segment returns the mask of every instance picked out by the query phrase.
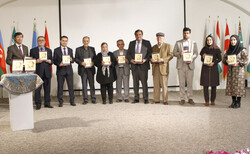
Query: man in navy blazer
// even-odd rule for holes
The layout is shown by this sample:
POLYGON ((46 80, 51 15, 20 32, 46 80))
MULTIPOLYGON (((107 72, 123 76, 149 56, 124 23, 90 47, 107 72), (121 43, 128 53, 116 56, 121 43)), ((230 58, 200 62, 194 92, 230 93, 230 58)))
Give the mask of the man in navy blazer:
POLYGON ((143 37, 143 31, 141 30, 136 30, 134 34, 135 34, 135 36, 136 40, 130 42, 128 50, 126 57, 131 64, 131 67, 133 79, 134 93, 135 93, 134 97, 134 101, 131 103, 138 103, 139 101, 139 81, 141 81, 143 90, 143 95, 144 103, 147 104, 149 103, 148 98, 148 86, 147 82, 148 78, 148 71, 150 68, 149 62, 152 56, 152 49, 151 44, 148 40, 144 40, 143 37), (142 54, 142 62, 136 62, 135 59, 135 54, 142 54))
MULTIPOLYGON (((45 37, 43 36, 38 36, 37 40, 38 44, 38 47, 35 47, 30 50, 30 56, 36 59, 36 71, 35 73, 39 75, 43 81, 44 95, 44 107, 48 108, 52 108, 54 107, 50 105, 50 98, 51 80, 51 76, 52 78, 51 71, 51 66, 53 62, 52 57, 52 50, 44 46, 45 44, 45 37), (47 53, 47 60, 41 60, 40 56, 39 58, 39 52, 41 51, 46 51, 47 53)), ((35 100, 36 108, 38 111, 41 107, 41 90, 42 86, 40 86, 35 92, 35 100)))
POLYGON ((70 99, 70 103, 72 106, 76 106, 76 104, 74 102, 74 97, 73 78, 73 72, 72 65, 70 65, 74 62, 72 49, 68 47, 67 48, 68 38, 67 36, 62 36, 60 39, 60 44, 61 46, 55 49, 54 50, 53 62, 57 67, 56 73, 57 77, 57 81, 58 85, 57 89, 57 95, 59 103, 59 107, 62 107, 63 105, 63 87, 65 79, 66 79, 69 92, 70 99), (62 61, 62 57, 64 56, 68 56, 69 54, 70 58, 70 62, 71 63, 67 64, 62 61))

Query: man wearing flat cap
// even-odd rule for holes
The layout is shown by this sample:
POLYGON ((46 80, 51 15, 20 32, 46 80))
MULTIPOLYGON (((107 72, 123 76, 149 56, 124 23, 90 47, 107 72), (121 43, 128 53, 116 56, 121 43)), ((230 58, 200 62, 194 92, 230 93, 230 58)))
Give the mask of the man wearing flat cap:
POLYGON ((160 103, 160 87, 162 87, 162 95, 163 103, 164 105, 168 105, 168 86, 169 66, 169 61, 173 58, 173 54, 172 49, 170 44, 164 42, 165 34, 160 32, 156 34, 157 40, 157 44, 152 47, 152 57, 151 61, 152 65, 152 70, 154 89, 154 100, 153 104, 160 103))

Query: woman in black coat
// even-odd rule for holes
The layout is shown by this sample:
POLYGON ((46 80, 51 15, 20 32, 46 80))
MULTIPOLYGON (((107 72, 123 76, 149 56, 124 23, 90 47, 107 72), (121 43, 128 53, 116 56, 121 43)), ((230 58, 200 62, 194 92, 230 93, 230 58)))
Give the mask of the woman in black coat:
POLYGON ((113 102, 113 83, 116 79, 117 78, 116 75, 115 65, 117 64, 116 59, 113 54, 113 53, 108 51, 108 44, 105 42, 104 41, 101 45, 101 53, 97 54, 96 59, 95 57, 94 63, 97 68, 97 74, 96 79, 99 84, 100 82, 101 88, 101 92, 103 104, 106 104, 106 90, 108 90, 109 102, 111 105, 113 102), (108 58, 107 57, 111 58, 109 63, 105 63, 104 60, 104 58, 108 58))
POLYGON ((205 106, 209 106, 209 93, 208 89, 210 85, 211 87, 211 105, 215 105, 216 91, 216 86, 220 85, 219 84, 219 73, 217 64, 222 60, 221 53, 221 51, 214 41, 214 39, 211 35, 207 36, 205 46, 200 52, 201 58, 202 63, 203 63, 201 72, 200 85, 202 85, 203 86, 205 102, 205 106), (204 61, 206 55, 209 55, 213 57, 212 62, 208 64, 205 64, 204 61))

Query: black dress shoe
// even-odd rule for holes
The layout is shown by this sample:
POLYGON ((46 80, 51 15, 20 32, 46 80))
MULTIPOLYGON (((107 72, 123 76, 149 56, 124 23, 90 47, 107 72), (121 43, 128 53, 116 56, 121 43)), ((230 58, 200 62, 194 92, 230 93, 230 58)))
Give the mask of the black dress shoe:
POLYGON ((236 101, 233 100, 232 104, 228 107, 230 108, 234 108, 236 104, 236 101))
POLYGON ((58 107, 63 107, 63 103, 59 103, 58 107))
POLYGON ((103 104, 106 104, 106 102, 103 102, 103 104))
POLYGON ((144 100, 144 104, 148 104, 150 102, 148 100, 144 100))
POLYGON ((132 103, 134 104, 135 103, 139 103, 139 100, 134 100, 132 103))
POLYGON ((46 105, 43 107, 48 108, 52 108, 54 107, 50 105, 46 105))
POLYGON ((118 99, 117 102, 122 102, 122 100, 118 99))
POLYGON ((129 102, 129 100, 127 99, 125 99, 125 102, 129 102))
POLYGON ((113 104, 113 101, 110 101, 109 104, 113 104))
POLYGON ((40 110, 41 108, 41 106, 36 106, 36 110, 40 110))
POLYGON ((91 103, 96 104, 96 101, 94 100, 91 101, 93 102, 91 103))
POLYGON ((85 105, 89 102, 87 101, 85 101, 81 104, 85 105))
POLYGON ((71 103, 70 102, 71 106, 76 106, 76 104, 75 103, 71 103))

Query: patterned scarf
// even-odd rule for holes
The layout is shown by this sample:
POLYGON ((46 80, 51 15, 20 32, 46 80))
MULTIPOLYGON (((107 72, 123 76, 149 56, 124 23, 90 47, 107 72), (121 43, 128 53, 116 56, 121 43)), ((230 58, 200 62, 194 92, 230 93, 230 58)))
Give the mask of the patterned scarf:
MULTIPOLYGON (((110 67, 108 66, 102 66, 102 70, 104 77, 106 73, 106 69, 107 69, 108 75, 109 78, 110 76, 110 70, 109 72, 110 67)), ((108 56, 109 51, 105 52, 101 51, 102 56, 108 56)))

